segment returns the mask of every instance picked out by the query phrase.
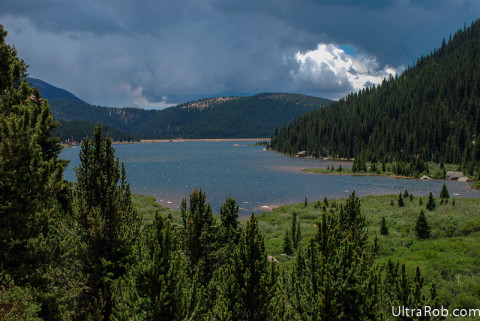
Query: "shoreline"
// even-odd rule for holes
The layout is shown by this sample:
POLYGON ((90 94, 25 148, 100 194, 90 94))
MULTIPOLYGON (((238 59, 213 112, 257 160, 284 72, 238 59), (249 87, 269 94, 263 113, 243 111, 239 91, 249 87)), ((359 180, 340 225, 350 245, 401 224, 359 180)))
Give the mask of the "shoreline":
MULTIPOLYGON (((393 175, 380 173, 381 174, 375 173, 361 173, 363 172, 356 173, 350 172, 352 173, 346 172, 321 172, 314 168, 312 169, 306 168, 301 169, 302 173, 303 172, 315 174, 334 175, 340 175, 361 176, 374 176, 389 177, 405 179, 412 179, 421 180, 421 178, 419 178, 408 176, 393 175)), ((434 178, 430 178, 430 180, 434 180, 434 178)))
POLYGON ((155 143, 176 142, 220 142, 241 141, 269 141, 272 139, 270 138, 227 138, 205 139, 190 139, 176 138, 174 139, 142 139, 138 142, 130 142, 133 143, 155 143))
MULTIPOLYGON (((318 170, 314 168, 302 168, 301 171, 307 173, 325 175, 339 175, 362 176, 372 176, 389 177, 402 179, 406 179, 423 180, 423 179, 415 177, 407 176, 393 175, 382 173, 379 174, 375 173, 367 173, 337 172, 336 171, 332 172, 323 171, 323 169, 318 170)), ((480 190, 480 185, 477 181, 471 180, 473 181, 466 181, 466 182, 470 189, 480 190)), ((428 180, 439 180, 448 181, 443 178, 429 178, 428 180)))

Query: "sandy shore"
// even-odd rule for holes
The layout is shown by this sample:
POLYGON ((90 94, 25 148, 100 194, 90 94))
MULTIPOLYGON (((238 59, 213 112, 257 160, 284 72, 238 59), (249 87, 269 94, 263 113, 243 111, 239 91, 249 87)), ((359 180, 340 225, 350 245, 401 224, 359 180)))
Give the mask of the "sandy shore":
POLYGON ((226 138, 222 139, 144 139, 140 140, 140 143, 155 143, 174 142, 219 142, 240 141, 270 141, 271 138, 226 138))

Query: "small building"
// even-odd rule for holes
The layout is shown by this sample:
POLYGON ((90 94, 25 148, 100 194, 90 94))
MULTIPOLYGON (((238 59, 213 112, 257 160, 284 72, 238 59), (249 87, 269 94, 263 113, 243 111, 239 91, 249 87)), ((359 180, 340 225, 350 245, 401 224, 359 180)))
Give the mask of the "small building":
POLYGON ((300 151, 295 155, 298 157, 306 157, 306 151, 300 151))
POLYGON ((463 176, 463 173, 461 172, 448 171, 446 174, 446 179, 449 180, 457 180, 463 176))

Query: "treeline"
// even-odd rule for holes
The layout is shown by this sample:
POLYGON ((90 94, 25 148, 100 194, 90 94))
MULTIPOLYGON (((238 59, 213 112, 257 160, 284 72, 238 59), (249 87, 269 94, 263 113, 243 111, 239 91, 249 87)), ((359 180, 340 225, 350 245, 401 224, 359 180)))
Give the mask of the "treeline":
MULTIPOLYGON (((93 106, 81 101, 62 98, 57 98, 49 101, 54 116, 62 123, 75 120, 91 123, 99 122, 106 126, 110 126, 125 132, 133 136, 145 139, 176 138, 247 138, 270 137, 277 127, 283 127, 304 113, 321 108, 329 104, 330 100, 295 94, 265 93, 249 97, 237 97, 209 104, 208 99, 172 107, 161 110, 147 110, 132 108, 112 108, 93 106), (209 106, 205 108, 198 108, 192 106, 204 103, 209 106)), ((67 136, 75 136, 79 133, 80 125, 84 124, 83 132, 88 132, 91 126, 84 123, 77 122, 74 129, 71 125, 65 126, 61 134, 67 136)))
POLYGON ((353 193, 343 206, 328 208, 322 205, 317 231, 305 249, 299 248, 294 270, 280 272, 274 260, 269 260, 264 244, 264 238, 253 213, 243 229, 239 227, 237 202, 229 197, 220 209, 220 220, 216 220, 203 192, 194 190, 189 199, 182 202, 180 224, 176 224, 169 218, 157 214, 152 221, 144 225, 133 205, 124 167, 115 156, 111 138, 104 138, 101 126, 96 127, 92 138, 83 141, 80 153, 80 164, 76 169, 77 182, 72 184, 64 180, 62 175, 67 163, 58 158, 61 149, 53 135, 55 125, 47 101, 27 85, 25 63, 18 58, 15 49, 5 43, 6 32, 0 24, 0 70, 10 70, 0 78, 0 210, 0 318, 4 320, 196 320, 296 320, 307 319, 378 320, 391 317, 391 306, 419 308, 425 305, 436 306, 436 286, 425 285, 418 268, 413 275, 408 275, 403 265, 389 261, 383 274, 374 262, 378 249, 376 242, 369 245, 359 199, 353 193))
MULTIPOLYGON (((96 124, 94 123, 83 121, 62 121, 59 125, 54 131, 54 135, 59 138, 61 142, 70 143, 77 143, 83 141, 83 139, 89 136, 93 133, 96 124)), ((118 128, 106 125, 104 127, 104 134, 109 136, 114 141, 135 141, 140 139, 118 128)))
MULTIPOLYGON (((420 57, 414 65, 406 69, 401 76, 391 77, 378 86, 373 86, 351 94, 326 108, 309 113, 279 131, 271 140, 271 148, 290 155, 305 150, 307 155, 318 157, 362 158, 366 161, 379 162, 396 162, 413 164, 413 160, 430 161, 459 164, 468 175, 480 176, 480 145, 477 137, 480 133, 480 21, 475 21, 470 27, 458 31, 447 41, 443 41, 440 48, 436 49, 427 56, 420 57)), ((418 162, 422 167, 424 162, 418 162)))

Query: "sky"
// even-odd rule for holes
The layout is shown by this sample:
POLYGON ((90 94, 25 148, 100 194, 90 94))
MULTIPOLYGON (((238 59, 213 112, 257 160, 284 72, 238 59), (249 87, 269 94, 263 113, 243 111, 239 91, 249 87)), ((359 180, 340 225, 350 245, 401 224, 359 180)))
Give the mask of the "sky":
POLYGON ((351 92, 379 83, 389 75, 401 74, 405 67, 413 64, 420 55, 426 55, 459 29, 468 26, 480 16, 480 0, 206 0, 2 0, 0 22, 8 32, 7 43, 15 46, 19 55, 29 66, 29 75, 68 90, 83 100, 95 105, 122 107, 159 108, 208 97, 248 95, 264 92, 280 92, 299 93, 338 100, 351 92))

